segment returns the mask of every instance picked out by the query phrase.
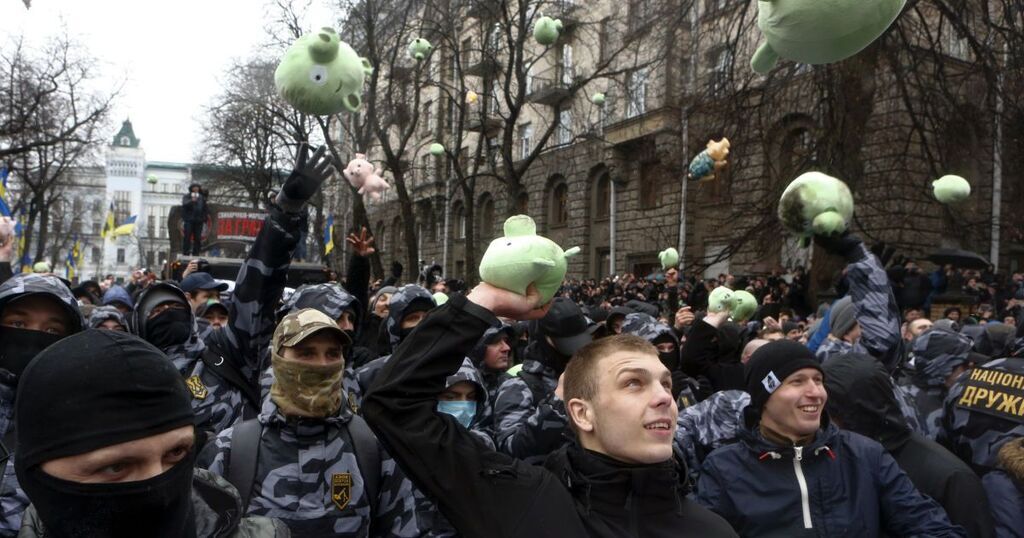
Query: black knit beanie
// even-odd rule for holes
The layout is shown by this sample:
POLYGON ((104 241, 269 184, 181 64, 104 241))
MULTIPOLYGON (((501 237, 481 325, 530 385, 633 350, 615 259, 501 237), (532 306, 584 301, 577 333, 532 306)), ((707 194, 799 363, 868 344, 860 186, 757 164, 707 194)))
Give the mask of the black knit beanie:
POLYGON ((15 405, 18 444, 16 466, 23 470, 53 459, 81 454, 104 447, 140 439, 192 424, 194 420, 189 391, 171 361, 159 350, 144 340, 124 332, 90 329, 60 340, 39 353, 22 373, 15 405))
POLYGON ((788 376, 797 371, 806 368, 813 368, 822 372, 821 365, 810 350, 805 345, 789 340, 777 340, 764 345, 754 352, 746 366, 746 391, 751 395, 751 402, 747 409, 759 416, 764 405, 772 394, 784 381, 788 376))

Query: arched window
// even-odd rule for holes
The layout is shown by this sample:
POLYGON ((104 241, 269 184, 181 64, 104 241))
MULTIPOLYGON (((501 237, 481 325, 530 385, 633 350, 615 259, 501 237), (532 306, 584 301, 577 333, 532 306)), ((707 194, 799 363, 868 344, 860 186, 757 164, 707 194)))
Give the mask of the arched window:
POLYGON ((391 226, 391 244, 394 251, 396 252, 402 248, 404 242, 403 225, 401 217, 395 217, 391 226))
POLYGON ((454 226, 454 235, 457 240, 465 239, 466 227, 466 222, 465 209, 461 202, 457 202, 453 207, 452 213, 454 226))
POLYGON ((529 197, 527 193, 524 192, 519 194, 516 201, 516 210, 518 214, 529 215, 529 197))
POLYGON ((610 177, 608 171, 604 170, 597 175, 594 186, 594 209, 593 211, 594 219, 605 219, 609 217, 610 211, 610 177))
POLYGON ((486 193, 480 197, 479 205, 480 209, 479 222, 480 224, 478 228, 479 234, 479 239, 481 242, 488 241, 494 238, 494 231, 496 227, 495 216, 495 206, 494 201, 490 194, 486 193))
POLYGON ((554 227, 567 225, 569 216, 568 199, 568 188, 564 180, 557 181, 551 190, 549 221, 550 225, 554 227))
POLYGON ((384 252, 386 249, 386 230, 385 225, 383 221, 378 221, 377 224, 374 244, 377 250, 384 252))

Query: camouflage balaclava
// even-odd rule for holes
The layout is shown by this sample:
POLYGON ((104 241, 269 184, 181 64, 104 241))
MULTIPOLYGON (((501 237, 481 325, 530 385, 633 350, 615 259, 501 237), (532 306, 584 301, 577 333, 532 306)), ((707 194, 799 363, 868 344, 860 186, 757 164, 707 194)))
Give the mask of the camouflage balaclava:
POLYGON ((271 398, 285 416, 328 417, 337 412, 341 405, 343 372, 345 359, 327 364, 311 364, 303 361, 285 358, 283 348, 296 346, 304 340, 321 331, 328 331, 334 334, 344 347, 350 343, 349 338, 330 317, 316 309, 306 308, 287 314, 278 325, 274 332, 271 349, 274 380, 271 390, 271 398))
POLYGON ((416 311, 426 311, 435 307, 436 303, 431 293, 424 288, 413 284, 408 284, 398 289, 392 296, 389 302, 389 311, 385 324, 391 345, 395 348, 411 332, 412 328, 402 329, 401 324, 404 318, 409 314, 416 311))

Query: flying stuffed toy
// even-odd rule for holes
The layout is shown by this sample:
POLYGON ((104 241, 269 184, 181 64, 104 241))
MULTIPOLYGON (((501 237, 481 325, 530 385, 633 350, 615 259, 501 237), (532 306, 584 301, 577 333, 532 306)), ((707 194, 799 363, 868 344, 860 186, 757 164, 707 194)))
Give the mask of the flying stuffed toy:
POLYGON ((500 237, 492 241, 481 259, 479 273, 482 280, 494 286, 522 295, 526 295, 526 289, 531 284, 535 285, 541 296, 538 306, 545 304, 552 299, 564 280, 567 268, 566 258, 578 254, 580 250, 578 246, 564 251, 561 247, 549 239, 537 235, 535 222, 527 215, 516 215, 507 219, 504 224, 504 237, 500 237))
POLYGON ((718 286, 709 294, 708 303, 708 312, 713 313, 728 311, 732 309, 735 303, 735 299, 734 292, 730 289, 724 286, 718 286))
POLYGON ((799 237, 803 246, 808 246, 812 236, 836 234, 845 232, 852 218, 854 210, 853 197, 847 185, 838 179, 819 172, 807 172, 798 177, 789 184, 781 196, 778 209, 778 215, 785 228, 799 237))
POLYGON ((738 290, 733 293, 732 298, 733 304, 730 310, 730 316, 733 321, 737 323, 743 323, 749 320, 753 315, 758 307, 757 298, 745 290, 738 290))
POLYGON ((438 143, 432 143, 429 148, 430 154, 434 156, 442 156, 445 152, 445 148, 442 144, 438 143))
POLYGON ((333 28, 325 27, 318 32, 305 35, 297 40, 288 48, 276 69, 274 79, 277 90, 283 98, 300 112, 317 115, 330 115, 346 110, 353 112, 359 111, 365 76, 373 71, 367 59, 360 58, 349 45, 341 41, 333 28))
POLYGON ((475 104, 477 101, 479 96, 478 95, 475 91, 471 90, 469 90, 466 94, 466 102, 469 104, 475 104))
POLYGON ((390 188, 390 185, 381 177, 382 171, 379 167, 375 169, 369 161, 365 159, 365 155, 357 153, 354 159, 349 162, 347 166, 343 171, 343 175, 353 187, 358 189, 358 194, 363 195, 368 193, 373 200, 379 200, 382 192, 390 188))
POLYGON ((751 66, 756 73, 767 74, 781 58, 805 64, 824 64, 836 62, 854 55, 864 49, 881 35, 894 22, 907 0, 759 0, 758 5, 758 25, 764 37, 764 41, 755 52, 751 60, 751 66))
POLYGON ((417 61, 422 61, 430 52, 433 46, 426 39, 420 38, 415 38, 408 47, 409 56, 417 61))
POLYGON ((705 149, 694 158, 691 162, 688 171, 688 179, 698 181, 712 177, 715 172, 724 168, 728 164, 726 158, 729 152, 730 144, 728 138, 723 138, 719 141, 709 140, 705 149))
POLYGON ((591 101, 596 105, 601 106, 605 104, 606 100, 606 95, 600 92, 596 92, 591 97, 591 101))
POLYGON ((549 46, 555 43, 558 39, 563 27, 561 20, 551 18, 546 16, 540 16, 537 20, 534 26, 533 36, 537 43, 545 46, 549 46))
POLYGON ((971 190, 970 184, 962 177, 954 175, 946 175, 932 182, 933 194, 938 201, 944 204, 948 204, 957 203, 967 199, 970 196, 971 190))
POLYGON ((679 255, 676 249, 671 247, 659 253, 658 257, 663 271, 677 266, 679 262, 679 255))

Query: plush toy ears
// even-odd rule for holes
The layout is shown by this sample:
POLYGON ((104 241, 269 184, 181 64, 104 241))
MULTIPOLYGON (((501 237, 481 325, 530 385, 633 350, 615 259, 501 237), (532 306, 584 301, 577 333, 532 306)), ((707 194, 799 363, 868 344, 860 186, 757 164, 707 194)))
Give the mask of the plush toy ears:
POLYGON ((766 42, 761 44, 751 59, 751 66, 754 71, 759 74, 766 74, 772 70, 779 60, 779 56, 769 44, 766 42))
POLYGON ((515 215, 507 219, 503 226, 504 235, 508 237, 536 235, 536 225, 532 218, 526 215, 515 215))
POLYGON ((360 153, 356 153, 355 155, 355 159, 360 160, 365 160, 365 154, 360 153))
POLYGON ((359 95, 353 94, 349 94, 344 98, 343 103, 346 109, 352 112, 358 112, 361 105, 361 99, 359 95))
POLYGON ((372 65, 368 59, 360 57, 363 69, 365 76, 369 76, 373 74, 374 69, 372 65))
POLYGON ((330 33, 322 32, 318 34, 318 39, 309 45, 310 53, 311 57, 318 63, 329 63, 337 57, 339 45, 336 34, 330 33))

